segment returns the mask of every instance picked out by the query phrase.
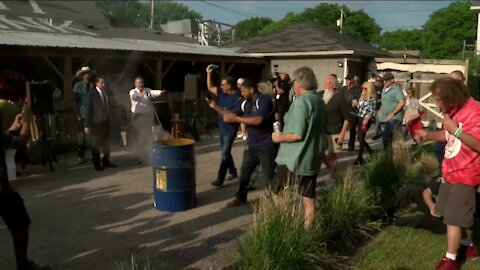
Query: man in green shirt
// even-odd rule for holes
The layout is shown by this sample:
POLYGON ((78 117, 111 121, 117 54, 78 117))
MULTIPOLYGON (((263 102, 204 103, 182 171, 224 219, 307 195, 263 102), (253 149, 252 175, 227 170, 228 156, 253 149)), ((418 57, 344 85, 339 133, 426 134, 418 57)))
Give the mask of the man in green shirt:
POLYGON ((381 103, 381 107, 378 113, 379 115, 379 122, 384 125, 383 139, 383 143, 384 149, 391 147, 393 140, 394 134, 399 128, 402 122, 403 118, 403 108, 405 105, 405 97, 402 90, 398 85, 394 83, 394 77, 392 73, 387 73, 383 76, 384 84, 384 88, 382 92, 381 103))
POLYGON ((76 77, 82 80, 77 82, 74 86, 73 90, 75 103, 75 108, 77 116, 77 126, 78 130, 77 135, 77 147, 78 163, 81 164, 85 163, 86 136, 84 135, 85 119, 87 112, 87 106, 86 101, 88 96, 94 87, 90 79, 92 71, 88 66, 82 68, 76 73, 76 77))
POLYGON ((316 181, 316 177, 321 165, 321 159, 325 149, 324 144, 324 138, 326 131, 326 105, 322 99, 315 91, 318 85, 315 75, 312 69, 308 67, 301 67, 293 73, 294 82, 293 83, 296 99, 291 105, 285 117, 285 125, 283 133, 277 132, 272 134, 273 141, 280 144, 280 148, 276 160, 275 160, 278 165, 275 180, 272 185, 272 189, 276 194, 287 184, 289 176, 294 175, 298 183, 299 193, 303 196, 303 200, 305 212, 305 227, 308 228, 313 224, 316 181))

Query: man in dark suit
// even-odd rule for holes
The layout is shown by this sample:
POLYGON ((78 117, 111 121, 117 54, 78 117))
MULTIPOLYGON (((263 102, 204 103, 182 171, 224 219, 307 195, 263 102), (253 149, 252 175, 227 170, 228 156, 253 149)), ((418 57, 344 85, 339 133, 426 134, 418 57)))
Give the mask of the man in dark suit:
POLYGON ((86 119, 85 134, 90 135, 92 152, 92 159, 95 170, 102 171, 106 167, 118 167, 109 161, 110 151, 109 139, 110 127, 110 100, 106 92, 106 86, 105 79, 101 77, 97 77, 96 82, 96 88, 91 93, 88 98, 88 103, 86 119), (103 151, 103 157, 101 161, 100 157, 100 152, 103 151))

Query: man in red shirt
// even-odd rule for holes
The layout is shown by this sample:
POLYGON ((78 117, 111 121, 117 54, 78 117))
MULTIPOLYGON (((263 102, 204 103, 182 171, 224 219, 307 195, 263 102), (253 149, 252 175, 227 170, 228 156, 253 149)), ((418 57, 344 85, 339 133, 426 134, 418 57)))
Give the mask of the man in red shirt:
POLYGON ((435 80, 430 88, 435 102, 444 115, 443 130, 432 132, 424 130, 419 131, 415 137, 419 140, 432 140, 446 142, 444 158, 442 165, 442 172, 445 182, 441 186, 436 204, 429 210, 433 216, 443 216, 443 220, 447 227, 447 252, 437 267, 436 270, 458 270, 457 254, 461 257, 468 255, 471 250, 476 249, 472 244, 459 250, 459 244, 462 234, 462 229, 472 227, 476 204, 475 197, 476 188, 480 183, 480 103, 470 97, 469 90, 463 83, 449 77, 443 77, 435 80))

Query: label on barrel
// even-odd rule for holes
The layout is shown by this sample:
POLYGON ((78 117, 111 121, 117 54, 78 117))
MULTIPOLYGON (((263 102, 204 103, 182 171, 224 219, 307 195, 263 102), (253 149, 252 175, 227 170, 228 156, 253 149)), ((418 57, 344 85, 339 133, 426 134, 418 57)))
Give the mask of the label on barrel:
POLYGON ((157 169, 156 172, 156 188, 163 191, 167 190, 167 173, 165 170, 161 170, 157 169))

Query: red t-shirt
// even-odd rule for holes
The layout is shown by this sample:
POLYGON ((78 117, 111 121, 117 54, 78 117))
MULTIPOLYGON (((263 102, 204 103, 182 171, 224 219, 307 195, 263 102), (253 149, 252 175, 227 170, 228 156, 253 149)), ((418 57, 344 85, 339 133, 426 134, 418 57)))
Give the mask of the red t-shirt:
MULTIPOLYGON (((471 186, 475 186, 480 185, 480 153, 473 150, 445 130, 446 142, 444 158, 442 165, 442 172, 445 179, 451 183, 459 183, 471 186)), ((463 132, 468 134, 480 141, 480 103, 472 98, 470 98, 464 106, 455 114, 454 118, 458 123, 463 132)))

